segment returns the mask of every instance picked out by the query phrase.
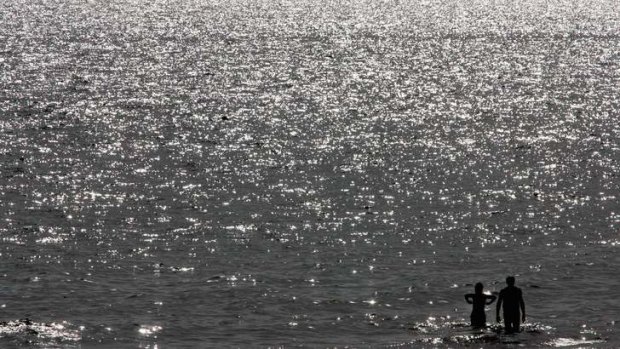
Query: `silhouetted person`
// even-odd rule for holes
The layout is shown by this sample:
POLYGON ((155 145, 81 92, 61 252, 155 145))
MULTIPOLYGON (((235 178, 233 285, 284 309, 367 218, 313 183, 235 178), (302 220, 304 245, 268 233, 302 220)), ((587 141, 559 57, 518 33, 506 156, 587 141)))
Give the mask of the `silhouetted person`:
POLYGON ((481 328, 486 327, 486 321, 485 306, 491 304, 497 297, 493 295, 487 295, 483 293, 483 284, 479 282, 475 286, 475 293, 471 294, 466 294, 465 299, 469 304, 473 304, 472 312, 470 317, 471 321, 471 326, 477 328, 481 328))
POLYGON ((500 313, 500 309, 503 304, 503 311, 505 330, 506 333, 520 332, 520 321, 525 321, 525 304, 522 296, 522 292, 520 288, 515 287, 515 277, 510 276, 505 279, 508 286, 500 291, 496 309, 497 322, 501 322, 500 313))

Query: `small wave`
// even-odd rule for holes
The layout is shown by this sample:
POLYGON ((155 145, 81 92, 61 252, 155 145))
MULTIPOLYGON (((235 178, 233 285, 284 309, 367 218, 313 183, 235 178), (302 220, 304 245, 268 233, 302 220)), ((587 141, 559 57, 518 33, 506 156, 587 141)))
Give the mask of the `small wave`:
POLYGON ((499 325, 491 325, 481 329, 473 329, 468 323, 460 321, 451 321, 447 318, 434 318, 432 317, 423 322, 413 324, 408 328, 415 334, 415 342, 435 345, 442 344, 460 344, 465 345, 469 344, 497 342, 498 343, 529 343, 533 341, 540 342, 542 338, 534 339, 539 335, 547 333, 553 329, 551 327, 536 323, 530 323, 522 325, 522 333, 514 335, 505 335, 502 330, 503 327, 499 325))
POLYGON ((81 340, 81 331, 76 329, 71 329, 72 325, 66 322, 56 323, 41 323, 35 322, 29 319, 22 319, 5 322, 0 322, 0 337, 10 340, 15 340, 31 344, 48 345, 52 343, 66 343, 77 342, 81 340))
POLYGON ((594 344, 606 342, 601 339, 589 339, 581 338, 577 339, 573 338, 557 338, 545 343, 546 345, 559 348, 594 344))

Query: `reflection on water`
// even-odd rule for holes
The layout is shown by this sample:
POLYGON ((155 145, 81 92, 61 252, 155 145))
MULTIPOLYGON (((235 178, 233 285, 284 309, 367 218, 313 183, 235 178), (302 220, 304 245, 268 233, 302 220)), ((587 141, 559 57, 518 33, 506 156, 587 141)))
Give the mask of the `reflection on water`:
POLYGON ((85 327, 78 342, 145 346, 248 345, 377 346, 415 342, 407 327, 433 317, 459 323, 470 316, 462 297, 478 280, 497 292, 507 274, 517 274, 534 323, 553 328, 553 334, 527 337, 531 347, 582 337, 583 325, 598 334, 586 337, 589 346, 616 346, 618 303, 608 297, 618 260, 620 125, 618 4, 612 0, 440 1, 268 1, 156 0, 24 1, 10 0, 0 3, 0 274, 4 321, 31 317, 35 323, 69 323, 85 327))

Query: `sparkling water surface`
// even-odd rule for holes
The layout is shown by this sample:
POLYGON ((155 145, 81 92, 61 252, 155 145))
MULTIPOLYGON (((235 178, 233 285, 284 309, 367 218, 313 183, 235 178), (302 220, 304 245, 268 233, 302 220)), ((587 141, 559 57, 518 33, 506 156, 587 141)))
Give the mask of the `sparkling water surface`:
MULTIPOLYGON (((620 205, 620 3, 614 0, 441 0, 228 0, 3 0, 0 5, 0 279, 0 347, 89 348, 320 347, 505 348, 620 348, 620 307, 618 286, 620 205), (462 298, 480 280, 488 291, 499 291, 511 273, 524 292, 528 315, 523 334, 508 336, 468 330, 470 307, 462 298)), ((494 304, 486 314, 494 321, 494 304)))

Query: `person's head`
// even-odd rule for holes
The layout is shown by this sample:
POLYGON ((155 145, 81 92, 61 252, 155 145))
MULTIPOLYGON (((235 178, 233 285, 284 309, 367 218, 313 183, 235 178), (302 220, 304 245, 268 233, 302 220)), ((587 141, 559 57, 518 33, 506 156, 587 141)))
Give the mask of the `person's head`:
POLYGON ((510 286, 514 286, 515 284, 515 278, 512 276, 510 276, 506 278, 506 284, 510 286))
POLYGON ((483 284, 479 282, 475 284, 475 293, 478 294, 482 294, 483 292, 483 284))

